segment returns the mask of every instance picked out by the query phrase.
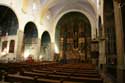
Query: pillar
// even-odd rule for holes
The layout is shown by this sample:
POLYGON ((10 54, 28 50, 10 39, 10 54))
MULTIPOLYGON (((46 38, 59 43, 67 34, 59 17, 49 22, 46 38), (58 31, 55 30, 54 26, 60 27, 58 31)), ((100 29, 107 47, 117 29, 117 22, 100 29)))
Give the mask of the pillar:
POLYGON ((32 54, 32 58, 36 61, 40 60, 39 59, 40 51, 40 39, 36 38, 31 41, 35 42, 31 44, 31 52, 30 53, 32 54))
POLYGON ((24 34, 23 31, 18 30, 17 37, 16 52, 16 61, 18 62, 23 60, 23 53, 22 55, 23 49, 23 38, 24 34))
POLYGON ((39 60, 40 56, 39 58, 40 54, 41 44, 41 39, 38 38, 37 42, 37 46, 36 51, 37 49, 36 56, 36 60, 39 61, 40 59, 39 60))
POLYGON ((102 25, 101 29, 102 27, 102 35, 99 39, 99 68, 103 65, 107 64, 106 63, 106 59, 105 48, 105 37, 104 26, 102 25))
POLYGON ((54 52, 55 44, 56 43, 52 42, 50 44, 50 60, 53 61, 54 61, 54 56, 55 50, 54 52))
POLYGON ((116 32, 116 42, 117 46, 116 44, 117 48, 117 83, 123 83, 123 67, 122 69, 124 62, 124 47, 123 43, 124 45, 123 38, 123 29, 122 24, 121 11, 120 4, 118 2, 114 1, 114 6, 115 20, 115 24, 116 28, 115 26, 116 32))

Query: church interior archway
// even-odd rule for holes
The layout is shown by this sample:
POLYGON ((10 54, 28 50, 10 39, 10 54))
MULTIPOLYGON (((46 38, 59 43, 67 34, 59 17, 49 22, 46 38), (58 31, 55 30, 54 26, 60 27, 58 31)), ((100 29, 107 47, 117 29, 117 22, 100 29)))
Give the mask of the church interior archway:
POLYGON ((59 21, 56 27, 55 37, 55 41, 57 46, 59 50, 59 57, 60 55, 59 60, 60 60, 64 62, 70 62, 68 63, 72 62, 76 63, 77 62, 85 62, 89 60, 90 58, 90 49, 91 33, 91 26, 89 21, 87 17, 83 14, 79 12, 69 12, 62 16, 62 17, 59 21))
POLYGON ((37 57, 36 54, 37 54, 36 50, 38 37, 38 33, 36 25, 32 22, 28 22, 25 27, 24 32, 24 59, 28 59, 26 58, 31 57, 34 59, 38 58, 37 57))
POLYGON ((10 58, 12 60, 15 56, 14 55, 15 51, 14 47, 15 48, 15 42, 16 38, 14 38, 17 34, 18 26, 19 28, 18 19, 14 11, 10 8, 6 6, 0 5, 0 44, 1 46, 0 47, 1 51, 0 49, 0 54, 1 56, 0 56, 2 60, 2 57, 6 58, 6 59, 10 58), (11 40, 15 41, 14 42, 14 43, 11 43, 11 40), (5 43, 3 42, 6 42, 6 45, 4 45, 5 43), (13 53, 13 56, 10 55, 13 53))
POLYGON ((50 55, 52 55, 50 53, 51 49, 50 42, 51 44, 51 40, 49 32, 45 31, 45 33, 44 31, 41 38, 41 42, 40 55, 40 59, 43 61, 50 61, 52 59, 50 55))
POLYGON ((4 6, 0 6, 0 13, 1 11, 0 15, 0 19, 1 17, 0 22, 0 36, 11 35, 16 35, 17 33, 18 25, 18 21, 17 17, 13 11, 13 10, 8 7, 4 6))

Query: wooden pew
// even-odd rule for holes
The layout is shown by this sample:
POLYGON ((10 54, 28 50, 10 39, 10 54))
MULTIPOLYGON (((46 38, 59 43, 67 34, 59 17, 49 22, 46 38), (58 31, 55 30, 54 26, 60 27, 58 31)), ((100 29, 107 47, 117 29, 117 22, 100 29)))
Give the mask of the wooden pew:
POLYGON ((73 81, 84 82, 82 81, 89 83, 93 82, 96 83, 97 82, 98 83, 102 83, 102 79, 98 77, 92 77, 88 75, 88 77, 86 76, 83 77, 82 75, 82 77, 78 76, 73 76, 75 75, 70 76, 64 75, 56 75, 52 74, 48 75, 44 74, 40 73, 42 74, 31 72, 24 72, 24 75, 27 76, 33 77, 36 76, 40 78, 44 78, 54 80, 62 80, 67 81, 65 80, 69 81, 73 81))
POLYGON ((22 74, 20 75, 33 77, 37 76, 38 78, 42 78, 53 79, 57 80, 68 79, 68 76, 60 75, 49 74, 39 73, 29 72, 25 72, 22 74))
POLYGON ((8 82, 12 83, 16 82, 19 83, 17 82, 22 83, 61 83, 61 81, 59 80, 55 80, 42 78, 39 78, 35 77, 37 78, 33 77, 26 76, 16 75, 8 74, 6 77, 5 81, 8 82))
POLYGON ((48 74, 59 75, 72 76, 70 75, 74 76, 85 77, 100 77, 100 75, 94 72, 95 73, 86 72, 82 72, 76 73, 78 72, 71 73, 73 72, 68 73, 64 71, 63 73, 63 71, 59 72, 60 71, 53 71, 55 72, 51 71, 53 72, 48 71, 38 70, 33 70, 32 72, 44 74, 48 74))
POLYGON ((103 83, 103 79, 99 78, 95 78, 83 77, 79 77, 71 76, 69 80, 81 82, 90 83, 103 83))
POLYGON ((49 74, 54 72, 53 71, 43 70, 32 70, 32 72, 41 73, 49 74))
POLYGON ((16 82, 19 83, 17 82, 22 83, 37 83, 35 78, 26 76, 22 76, 18 75, 8 74, 7 76, 6 74, 5 81, 8 82, 12 83, 16 82))
POLYGON ((82 74, 78 73, 74 73, 74 74, 71 75, 74 76, 78 77, 76 76, 81 77, 88 77, 99 78, 101 76, 98 74, 86 74, 80 73, 82 74))
POLYGON ((86 83, 84 82, 80 82, 68 81, 64 81, 61 83, 86 83))
POLYGON ((43 73, 40 73, 30 72, 25 71, 21 73, 21 75, 26 76, 35 77, 36 75, 39 79, 39 77, 47 78, 47 74, 43 73))
MULTIPOLYGON (((6 80, 14 81, 14 80, 23 82, 24 83, 32 83, 36 82, 36 81, 40 83, 40 82, 41 78, 42 79, 41 83, 49 83, 50 80, 50 83, 54 83, 54 81, 58 83, 63 83, 64 81, 64 83, 68 82, 70 83, 74 82, 78 83, 82 82, 83 83, 83 82, 88 83, 101 83, 103 82, 99 75, 97 70, 95 69, 93 65, 89 64, 69 64, 61 65, 57 64, 59 65, 52 64, 52 67, 51 64, 39 64, 35 63, 33 64, 28 64, 30 65, 24 64, 9 64, 9 68, 14 69, 15 69, 17 70, 13 72, 17 72, 21 71, 16 69, 19 68, 17 69, 24 67, 24 70, 27 70, 27 72, 23 72, 23 74, 19 75, 15 75, 14 73, 10 74, 9 74, 5 77, 7 78, 6 80), (35 76, 36 78, 37 76, 37 80, 36 80, 35 76), (40 79, 39 81, 38 79, 40 79), (21 76, 22 75, 24 76, 21 76), (30 82, 31 81, 33 82, 30 82)), ((10 70, 9 72, 11 72, 10 70)))
POLYGON ((47 79, 42 78, 38 78, 37 81, 37 83, 61 83, 61 81, 59 80, 47 79))

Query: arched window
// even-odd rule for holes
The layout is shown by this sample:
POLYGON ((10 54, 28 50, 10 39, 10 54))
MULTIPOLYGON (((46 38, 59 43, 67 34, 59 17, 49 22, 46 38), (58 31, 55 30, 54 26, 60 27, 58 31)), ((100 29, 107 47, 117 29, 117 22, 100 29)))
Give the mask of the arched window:
POLYGON ((13 40, 10 41, 9 49, 9 53, 14 53, 15 41, 13 40))
POLYGON ((7 49, 7 45, 8 41, 3 41, 2 44, 2 50, 3 52, 6 47, 7 49))
POLYGON ((51 40, 50 35, 48 31, 47 31, 43 32, 43 33, 41 37, 41 53, 43 60, 51 61, 49 60, 51 60, 50 51, 51 47, 50 49, 50 44, 51 40))

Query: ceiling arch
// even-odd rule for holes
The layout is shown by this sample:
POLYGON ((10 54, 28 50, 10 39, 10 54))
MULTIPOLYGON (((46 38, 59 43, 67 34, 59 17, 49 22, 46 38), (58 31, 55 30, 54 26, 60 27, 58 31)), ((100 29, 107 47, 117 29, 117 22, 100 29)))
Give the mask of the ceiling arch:
POLYGON ((1 11, 0 15, 0 19, 1 17, 0 22, 0 36, 11 35, 16 35, 19 27, 19 21, 17 15, 13 9, 11 7, 0 4, 0 13, 1 11))
POLYGON ((45 5, 49 7, 50 8, 59 3, 66 3, 64 4, 69 3, 74 3, 75 1, 76 4, 80 2, 81 3, 82 3, 86 2, 90 4, 90 6, 92 6, 96 12, 96 8, 97 0, 67 0, 69 1, 65 0, 40 0, 41 4, 41 5, 45 5))
MULTIPOLYGON (((91 34, 92 39, 95 38, 95 33, 94 33, 96 29, 94 28, 96 28, 96 24, 94 20, 94 19, 91 18, 91 16, 89 16, 89 14, 81 10, 75 9, 71 9, 73 10, 67 10, 64 12, 63 12, 59 15, 58 16, 55 21, 53 27, 53 33, 55 33, 55 29, 57 24, 61 17, 67 13, 72 12, 79 12, 83 14, 89 19, 91 26, 92 29, 91 34)), ((53 34, 52 38, 53 36, 52 41, 56 41, 54 39, 55 35, 53 34)))
POLYGON ((85 9, 90 12, 88 13, 90 14, 94 17, 96 17, 97 7, 96 8, 96 3, 95 3, 91 0, 67 0, 69 1, 65 0, 40 0, 42 5, 44 4, 44 7, 41 8, 42 12, 41 10, 41 17, 44 17, 47 13, 48 11, 52 11, 50 12, 54 15, 56 15, 56 13, 65 7, 69 8, 70 10, 71 6, 79 9, 85 9))
MULTIPOLYGON (((53 23, 51 27, 52 30, 50 30, 54 32, 52 32, 54 35, 55 29, 55 27, 58 21, 61 17, 62 16, 67 13, 70 12, 74 11, 78 12, 76 11, 83 13, 85 15, 86 15, 90 22, 92 29, 92 35, 94 35, 95 29, 97 26, 96 21, 97 23, 97 11, 96 0, 95 2, 92 0, 41 0, 41 2, 43 1, 45 2, 41 4, 45 4, 41 7, 42 12, 41 10, 41 19, 39 20, 44 20, 44 16, 48 16, 48 11, 51 17, 51 21, 53 21, 50 23, 53 23)), ((54 41, 54 38, 53 39, 52 37, 52 41, 54 41)), ((55 35, 51 36, 53 37, 55 35)), ((94 38, 94 36, 91 37, 94 38)))

